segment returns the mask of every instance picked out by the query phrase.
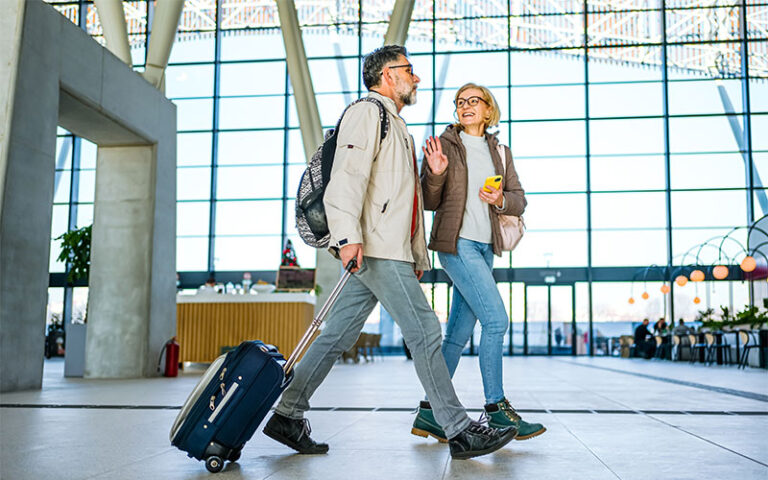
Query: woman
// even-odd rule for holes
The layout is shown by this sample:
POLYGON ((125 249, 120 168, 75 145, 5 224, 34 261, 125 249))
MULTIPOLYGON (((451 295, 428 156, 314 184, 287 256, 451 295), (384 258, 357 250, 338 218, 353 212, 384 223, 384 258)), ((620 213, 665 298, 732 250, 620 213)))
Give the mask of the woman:
MULTIPOLYGON (((498 125, 500 116, 498 104, 487 88, 470 83, 459 88, 454 100, 458 122, 447 127, 439 139, 430 137, 423 149, 425 160, 422 164, 421 178, 425 209, 435 211, 429 248, 438 252, 439 261, 454 284, 454 293, 442 350, 451 376, 455 371, 462 352, 472 333, 477 319, 482 325, 482 335, 479 348, 479 360, 486 402, 485 410, 490 426, 500 428, 516 425, 519 441, 543 434, 546 430, 541 424, 524 422, 505 398, 502 382, 502 356, 503 340, 509 321, 492 273, 493 255, 502 255, 498 215, 522 215, 526 202, 508 147, 503 147, 504 159, 499 155, 497 135, 488 133, 487 128, 498 125), (484 187, 486 177, 504 174, 500 188, 484 187)), ((446 441, 445 435, 434 419, 427 401, 421 403, 412 431, 416 436, 432 436, 441 441, 446 441)))

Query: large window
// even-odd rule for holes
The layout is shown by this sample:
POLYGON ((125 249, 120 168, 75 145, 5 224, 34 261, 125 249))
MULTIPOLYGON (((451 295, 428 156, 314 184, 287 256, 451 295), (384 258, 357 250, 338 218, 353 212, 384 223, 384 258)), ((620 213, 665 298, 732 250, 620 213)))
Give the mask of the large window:
MULTIPOLYGON (((625 291, 642 269, 655 264, 672 270, 693 247, 768 214, 764 182, 768 179, 768 69, 767 2, 719 0, 705 4, 688 0, 570 1, 553 3, 542 0, 495 2, 417 0, 406 44, 420 82, 417 104, 402 111, 417 144, 454 121, 452 100, 457 88, 469 81, 489 86, 501 107, 500 140, 510 146, 529 204, 524 218, 529 231, 517 250, 495 260, 495 267, 512 276, 515 283, 499 283, 503 296, 516 310, 544 295, 544 287, 532 290, 552 269, 566 272, 575 306, 569 309, 578 326, 570 332, 592 331, 596 350, 610 351, 597 337, 614 333, 610 327, 592 328, 601 323, 667 315, 695 317, 698 306, 684 287, 654 303, 627 305, 625 291)), ((301 266, 313 268, 316 255, 296 235, 293 213, 295 191, 306 161, 275 3, 239 0, 187 1, 165 80, 166 93, 178 107, 177 269, 183 274, 229 271, 276 270, 285 239, 293 241, 301 266)), ((323 128, 333 127, 345 105, 365 93, 360 74, 363 55, 382 44, 393 2, 383 0, 337 1, 295 0, 323 128)), ((91 146, 61 131, 52 235, 92 220, 95 152, 91 146)), ((147 24, 154 2, 140 0, 124 2, 135 69, 142 70, 145 60, 147 24)), ((48 1, 102 43, 101 27, 92 1, 48 1)), ((429 296, 445 303, 450 294, 436 274, 429 296)), ((517 312, 511 343, 517 352, 526 316, 517 312)), ((51 272, 65 270, 51 255, 51 272)), ((549 290, 548 299, 561 297, 566 290, 549 290)))

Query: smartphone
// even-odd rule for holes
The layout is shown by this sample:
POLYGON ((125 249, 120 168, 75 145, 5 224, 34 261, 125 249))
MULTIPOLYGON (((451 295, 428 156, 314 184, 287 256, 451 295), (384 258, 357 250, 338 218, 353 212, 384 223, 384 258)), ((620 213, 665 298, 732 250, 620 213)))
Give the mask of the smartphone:
POLYGON ((486 178, 484 186, 484 190, 490 192, 490 191, 491 190, 486 187, 491 186, 496 189, 499 189, 500 186, 502 181, 502 175, 496 175, 494 176, 490 176, 486 178))

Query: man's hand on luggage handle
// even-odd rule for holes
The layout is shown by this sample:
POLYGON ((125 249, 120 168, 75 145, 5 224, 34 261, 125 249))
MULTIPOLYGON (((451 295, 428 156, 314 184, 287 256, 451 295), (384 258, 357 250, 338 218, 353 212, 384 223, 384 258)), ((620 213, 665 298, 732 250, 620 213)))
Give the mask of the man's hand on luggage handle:
POLYGON ((352 258, 356 258, 357 262, 357 266, 351 270, 351 273, 358 271, 362 265, 363 255, 363 251, 362 244, 355 243, 344 245, 340 250, 340 254, 343 266, 346 268, 347 264, 352 258))

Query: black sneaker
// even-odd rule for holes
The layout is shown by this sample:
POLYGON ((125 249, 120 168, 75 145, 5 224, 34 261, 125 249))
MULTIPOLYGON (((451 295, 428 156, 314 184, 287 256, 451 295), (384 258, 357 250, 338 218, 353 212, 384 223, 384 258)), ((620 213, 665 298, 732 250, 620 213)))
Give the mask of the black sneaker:
POLYGON ((496 429, 485 426, 477 422, 472 422, 469 426, 454 437, 449 440, 450 453, 453 458, 460 459, 466 459, 491 453, 501 448, 514 439, 518 431, 515 426, 511 426, 501 429, 496 429))
POLYGON ((317 443, 310 438, 311 428, 307 419, 296 420, 274 413, 262 431, 268 436, 302 454, 323 454, 327 453, 329 449, 329 445, 324 443, 317 443))

